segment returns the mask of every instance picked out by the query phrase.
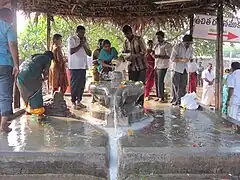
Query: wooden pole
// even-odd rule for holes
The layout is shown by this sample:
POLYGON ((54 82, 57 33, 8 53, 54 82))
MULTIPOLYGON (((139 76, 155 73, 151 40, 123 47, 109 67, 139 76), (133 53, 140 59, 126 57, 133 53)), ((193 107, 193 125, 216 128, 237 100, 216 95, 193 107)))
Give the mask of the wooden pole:
POLYGON ((47 14, 47 50, 50 50, 51 36, 51 23, 50 16, 51 15, 47 14))
MULTIPOLYGON (((47 14, 47 50, 50 50, 51 38, 51 19, 49 18, 51 18, 49 14, 47 14)), ((47 93, 49 93, 49 88, 50 90, 49 84, 49 80, 47 80, 46 83, 47 89, 47 93)))
MULTIPOLYGON (((18 88, 16 84, 16 82, 14 82, 13 91, 13 107, 16 108, 20 108, 20 94, 18 88)), ((14 16, 13 21, 13 26, 16 32, 17 32, 17 14, 16 16, 17 10, 17 0, 11 0, 11 8, 13 12, 14 16)))
POLYGON ((194 15, 191 15, 189 16, 190 20, 190 35, 193 35, 194 21, 194 15))
POLYGON ((216 111, 217 113, 221 113, 222 101, 222 85, 223 67, 223 7, 222 0, 217 0, 217 32, 216 51, 216 61, 215 86, 215 103, 216 111))

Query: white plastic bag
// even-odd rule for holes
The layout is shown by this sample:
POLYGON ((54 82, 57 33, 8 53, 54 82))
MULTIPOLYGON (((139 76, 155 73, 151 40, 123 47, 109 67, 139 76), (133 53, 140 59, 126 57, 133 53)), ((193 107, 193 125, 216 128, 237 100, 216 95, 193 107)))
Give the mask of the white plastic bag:
POLYGON ((185 95, 185 96, 181 98, 181 106, 185 108, 190 110, 194 110, 198 109, 199 105, 197 101, 197 96, 195 92, 193 93, 189 93, 185 95))

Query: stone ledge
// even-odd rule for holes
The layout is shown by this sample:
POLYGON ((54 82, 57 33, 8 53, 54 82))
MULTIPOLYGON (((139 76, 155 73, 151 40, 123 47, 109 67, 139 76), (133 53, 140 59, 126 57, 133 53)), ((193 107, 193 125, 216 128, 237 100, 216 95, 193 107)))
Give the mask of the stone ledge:
POLYGON ((87 175, 69 174, 41 174, 43 175, 35 174, 26 174, 22 175, 0 175, 0 180, 105 180, 105 178, 103 178, 92 176, 87 175))
POLYGON ((211 148, 212 147, 204 148, 163 148, 165 147, 157 148, 153 147, 148 148, 138 147, 124 147, 120 150, 119 173, 119 178, 124 179, 132 174, 147 174, 151 173, 156 174, 176 174, 174 173, 186 174, 188 173, 193 174, 240 174, 240 155, 239 148, 227 148, 223 147, 211 148))
POLYGON ((235 120, 231 118, 226 115, 222 115, 222 116, 219 114, 215 112, 215 108, 213 107, 209 107, 205 105, 204 105, 201 103, 199 103, 200 106, 202 111, 217 119, 220 119, 224 121, 228 121, 228 122, 233 124, 237 126, 236 132, 239 133, 240 133, 240 122, 235 120))
POLYGON ((94 148, 84 149, 82 153, 71 153, 35 152, 23 152, 19 153, 11 152, 0 152, 0 175, 8 175, 41 174, 71 174, 69 173, 77 174, 94 176, 104 178, 106 178, 108 174, 107 155, 106 148, 102 147, 98 147, 94 148))
POLYGON ((153 174, 149 175, 131 175, 124 180, 138 180, 143 179, 150 180, 209 180, 218 179, 234 180, 238 180, 239 177, 238 176, 234 176, 227 174, 153 174))

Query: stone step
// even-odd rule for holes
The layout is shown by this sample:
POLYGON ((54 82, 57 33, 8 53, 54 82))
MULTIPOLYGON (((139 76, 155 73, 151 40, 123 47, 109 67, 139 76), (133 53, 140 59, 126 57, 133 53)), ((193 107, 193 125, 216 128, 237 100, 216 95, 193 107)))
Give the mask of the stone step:
POLYGON ((239 176, 233 176, 230 174, 151 174, 147 175, 131 175, 124 180, 239 180, 239 176))
POLYGON ((79 147, 82 149, 82 153, 76 153, 42 152, 23 152, 19 153, 11 152, 0 152, 0 175, 13 175, 36 174, 78 174, 85 175, 94 176, 102 178, 106 178, 108 175, 108 168, 107 159, 106 148, 102 147, 93 147, 89 148, 79 147))
POLYGON ((119 179, 125 179, 134 174, 151 174, 149 173, 158 174, 219 174, 227 174, 240 175, 240 154, 236 148, 217 147, 215 148, 195 148, 189 147, 177 148, 163 147, 159 148, 153 147, 123 147, 119 149, 120 153, 119 168, 119 179))
POLYGON ((98 177, 87 175, 69 174, 26 174, 22 175, 0 175, 0 180, 105 180, 105 178, 98 177))

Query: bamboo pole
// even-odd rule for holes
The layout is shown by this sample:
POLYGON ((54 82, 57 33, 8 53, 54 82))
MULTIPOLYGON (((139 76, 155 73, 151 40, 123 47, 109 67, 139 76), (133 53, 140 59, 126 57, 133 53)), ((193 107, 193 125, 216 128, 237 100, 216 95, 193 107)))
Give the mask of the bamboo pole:
MULTIPOLYGON (((18 88, 16 84, 16 80, 14 83, 13 90, 13 107, 16 108, 20 108, 20 94, 18 88)), ((17 32, 17 14, 16 16, 17 8, 17 0, 11 0, 11 8, 14 15, 13 22, 13 26, 15 31, 17 32)))
POLYGON ((216 66, 215 89, 215 101, 216 113, 221 113, 222 101, 222 85, 223 67, 223 7, 222 0, 218 0, 217 3, 217 32, 216 51, 216 66))

